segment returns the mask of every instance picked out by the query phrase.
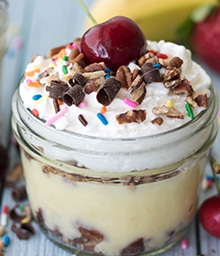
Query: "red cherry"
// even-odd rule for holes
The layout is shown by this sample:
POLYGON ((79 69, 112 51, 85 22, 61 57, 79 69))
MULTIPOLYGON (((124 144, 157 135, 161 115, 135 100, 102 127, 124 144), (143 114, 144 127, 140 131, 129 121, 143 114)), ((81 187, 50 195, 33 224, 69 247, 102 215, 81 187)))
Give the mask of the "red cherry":
POLYGON ((109 69, 116 71, 118 67, 122 65, 126 65, 130 62, 136 60, 146 53, 146 41, 144 35, 141 30, 136 23, 132 20, 126 17, 120 16, 116 16, 105 22, 94 26, 87 31, 82 37, 81 44, 81 50, 85 57, 86 62, 89 64, 96 62, 104 62, 109 69))
POLYGON ((199 220, 203 228, 210 234, 218 238, 220 238, 220 195, 215 195, 205 200, 202 204, 199 210, 198 214, 199 220))
POLYGON ((220 46, 219 48, 220 42, 220 7, 217 7, 214 12, 209 15, 205 20, 199 23, 195 24, 192 33, 192 46, 196 56, 208 66, 212 69, 217 72, 220 72, 220 46))

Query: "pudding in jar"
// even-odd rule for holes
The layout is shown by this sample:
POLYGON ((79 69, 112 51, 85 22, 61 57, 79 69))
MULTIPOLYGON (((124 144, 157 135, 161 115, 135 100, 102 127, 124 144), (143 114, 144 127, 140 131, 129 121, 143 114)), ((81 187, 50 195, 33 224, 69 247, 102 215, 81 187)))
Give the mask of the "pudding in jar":
MULTIPOLYGON (((12 101, 13 114, 12 125, 14 133, 20 146, 28 196, 33 214, 45 234, 58 245, 78 255, 142 255, 162 252, 171 247, 184 236, 196 212, 202 180, 208 152, 215 139, 218 130, 216 116, 218 108, 216 92, 209 77, 203 69, 192 60, 190 51, 183 46, 161 40, 157 42, 141 40, 138 33, 137 47, 141 48, 136 57, 118 59, 121 53, 115 48, 118 57, 106 58, 106 48, 104 57, 91 58, 88 47, 91 31, 71 43, 51 49, 46 57, 38 55, 27 65, 26 70, 12 101)), ((132 21, 124 17, 115 17, 114 22, 121 24, 125 21, 135 26, 132 21)), ((109 47, 104 42, 101 49, 109 47)))

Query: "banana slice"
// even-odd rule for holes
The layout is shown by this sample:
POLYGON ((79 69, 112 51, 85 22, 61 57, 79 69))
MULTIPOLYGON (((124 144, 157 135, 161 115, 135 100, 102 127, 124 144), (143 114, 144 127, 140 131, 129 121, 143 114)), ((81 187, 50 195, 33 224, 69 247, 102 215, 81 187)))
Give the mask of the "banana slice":
MULTIPOLYGON (((132 0, 120 0, 116 1, 108 0, 96 0, 92 6, 90 10, 92 14, 98 23, 102 22, 114 16, 121 15, 126 16, 136 21, 141 28, 145 35, 146 39, 151 40, 155 40, 157 41, 163 39, 168 41, 172 41, 177 42, 176 30, 190 14, 194 9, 201 5, 205 3, 215 3, 215 0, 186 0, 182 1, 172 0, 167 1, 163 0, 140 0, 136 1, 132 0)), ((87 19, 85 25, 85 29, 87 29, 93 25, 89 19, 87 19)))

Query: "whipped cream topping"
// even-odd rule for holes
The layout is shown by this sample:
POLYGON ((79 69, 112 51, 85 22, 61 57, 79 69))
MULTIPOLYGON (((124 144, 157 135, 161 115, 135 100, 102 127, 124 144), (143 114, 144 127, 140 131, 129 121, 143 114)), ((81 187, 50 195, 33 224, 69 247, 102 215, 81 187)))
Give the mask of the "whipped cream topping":
MULTIPOLYGON (((106 112, 100 113, 103 106, 97 99, 97 91, 92 92, 84 95, 83 100, 78 104, 67 105, 65 102, 59 105, 60 112, 56 113, 54 105, 54 101, 50 96, 49 88, 51 80, 51 76, 56 77, 59 81, 63 81, 71 87, 68 81, 73 74, 76 73, 74 64, 68 62, 68 57, 71 53, 72 49, 68 46, 65 50, 65 58, 61 58, 55 59, 42 56, 37 56, 32 62, 28 64, 25 71, 26 75, 20 85, 19 92, 25 107, 31 110, 33 114, 47 125, 51 125, 60 130, 68 130, 73 132, 97 137, 122 138, 136 137, 150 135, 159 133, 174 129, 190 121, 193 117, 188 114, 186 107, 186 93, 177 94, 171 93, 170 89, 165 87, 163 81, 159 82, 152 82, 145 85, 146 91, 146 95, 140 104, 133 101, 130 96, 130 90, 123 88, 120 89, 110 104, 106 106, 106 112), (115 116, 134 110, 144 110, 146 115, 141 122, 132 121, 134 122, 119 123, 115 116), (157 114, 151 110, 165 106, 170 109, 170 105, 181 113, 181 118, 171 117, 161 113, 157 114), (158 124, 151 121, 158 117, 162 118, 162 123, 158 124), (41 76, 44 72, 49 70, 47 77, 41 76), (127 104, 124 99, 128 100, 127 104)), ((196 63, 192 61, 191 52, 184 47, 173 43, 162 41, 157 42, 147 41, 147 48, 163 55, 167 55, 169 59, 163 59, 158 56, 158 63, 166 63, 174 57, 178 57, 183 61, 180 74, 180 79, 187 79, 193 90, 193 100, 199 95, 205 95, 209 98, 209 87, 211 82, 209 77, 203 69, 196 63)), ((204 106, 192 106, 193 115, 195 116, 204 109, 204 106)), ((132 62, 128 66, 132 73, 136 69, 140 69, 140 66, 132 62)), ((81 72, 86 79, 87 83, 92 80, 90 74, 81 72)), ((160 64, 159 71, 162 77, 165 70, 164 64, 160 64)), ((113 74, 101 71, 106 77, 113 74)))

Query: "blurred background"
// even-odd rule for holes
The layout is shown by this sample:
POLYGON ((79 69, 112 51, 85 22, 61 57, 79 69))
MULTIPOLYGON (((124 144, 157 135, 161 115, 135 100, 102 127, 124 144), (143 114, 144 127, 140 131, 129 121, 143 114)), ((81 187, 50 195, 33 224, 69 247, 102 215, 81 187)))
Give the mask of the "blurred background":
MULTIPOLYGON (((77 0, 45 0, 8 0, 5 6, 6 1, 0 0, 0 62, 2 62, 2 72, 0 78, 0 92, 0 141, 5 145, 8 143, 10 132, 11 101, 13 93, 16 88, 23 73, 26 65, 34 54, 46 54, 52 47, 66 44, 82 34, 86 15, 84 11, 77 0), (7 24, 7 33, 3 35, 3 29, 7 24), (6 38, 3 46, 3 39, 4 35, 6 38), (7 44, 7 50, 5 51, 5 44, 7 44), (4 50, 4 58, 2 58, 3 52, 4 50)), ((85 3, 89 8, 94 1, 89 0, 84 0, 85 3)))
MULTIPOLYGON (((81 36, 85 29, 92 25, 88 19, 85 12, 77 0, 16 0, 17 1, 9 0, 0 0, 0 62, 2 65, 2 72, 0 76, 0 86, 1 93, 0 104, 0 136, 1 140, 4 145, 8 144, 10 133, 10 125, 11 101, 13 93, 17 86, 27 64, 33 55, 38 54, 45 54, 53 47, 68 43, 77 37, 81 36)), ((146 38, 150 40, 158 40, 163 39, 177 42, 179 40, 176 33, 177 30, 195 8, 205 3, 213 3, 218 2, 213 0, 186 0, 182 1, 176 0, 118 0, 113 2, 112 0, 84 0, 84 2, 90 9, 93 15, 99 23, 113 16, 120 15, 125 15, 135 20, 140 26, 145 34, 146 38)), ((207 67, 207 71, 211 74, 214 80, 218 81, 218 75, 207 67)))

